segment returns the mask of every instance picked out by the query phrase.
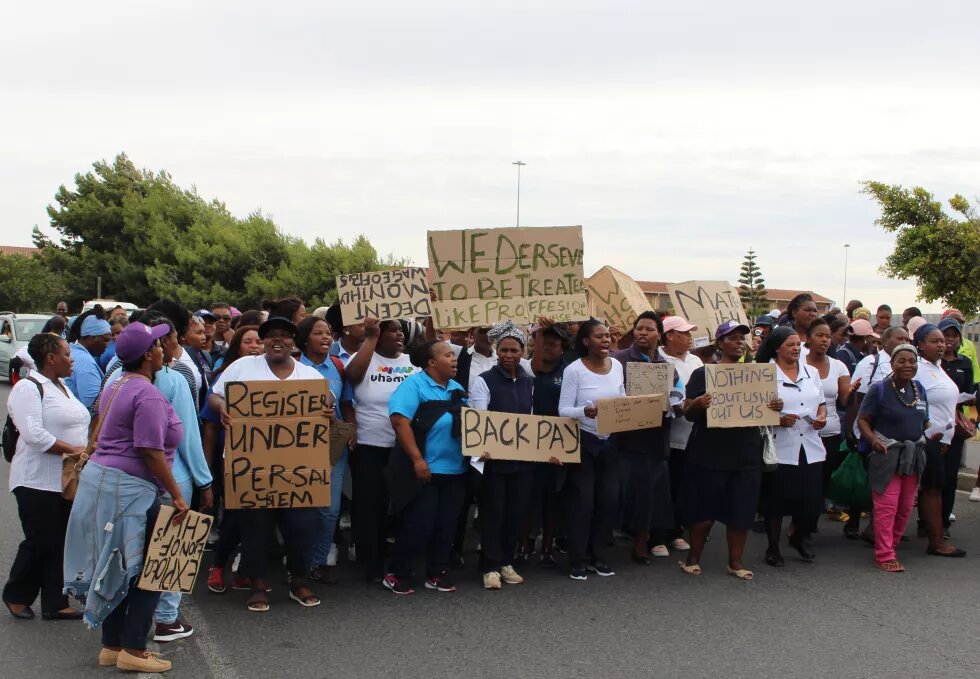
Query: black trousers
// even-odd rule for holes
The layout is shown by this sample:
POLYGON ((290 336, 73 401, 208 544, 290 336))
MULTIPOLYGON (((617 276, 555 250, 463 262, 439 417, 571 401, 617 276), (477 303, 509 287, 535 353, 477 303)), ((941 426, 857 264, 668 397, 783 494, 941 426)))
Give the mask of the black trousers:
POLYGON ((241 542, 240 516, 243 511, 245 512, 246 522, 251 510, 224 509, 217 545, 215 548, 213 566, 223 568, 227 563, 232 554, 241 542))
MULTIPOLYGON (((823 489, 824 497, 827 497, 832 475, 847 456, 847 452, 840 452, 840 445, 843 437, 839 434, 824 437, 820 437, 826 452, 826 459, 823 471, 823 489)), ((856 513, 860 514, 860 510, 856 513)))
POLYGON ((949 519, 955 502, 959 469, 962 459, 966 439, 954 436, 946 452, 943 456, 943 467, 942 510, 942 515, 944 528, 948 529, 950 525, 949 519))
POLYGON ((366 577, 371 579, 383 577, 386 540, 385 531, 389 500, 386 482, 383 472, 393 449, 359 444, 348 454, 352 477, 351 528, 358 563, 362 564, 366 577))
POLYGON ((435 577, 447 569, 457 520, 465 491, 464 475, 432 474, 429 482, 424 484, 416 497, 406 506, 401 515, 401 524, 393 550, 390 571, 400 578, 411 576, 413 559, 424 549, 426 553, 426 577, 435 577))
POLYGON ((569 558, 572 569, 584 568, 590 560, 603 561, 615 522, 619 495, 619 468, 618 457, 613 437, 603 440, 583 430, 581 434, 581 464, 567 466, 567 478, 563 489, 568 536, 569 558))
POLYGON ((684 477, 684 469, 687 457, 686 450, 671 447, 668 460, 668 465, 670 480, 670 490, 675 521, 674 529, 666 531, 666 540, 672 540, 683 536, 683 527, 681 521, 682 514, 681 505, 681 488, 684 477))
MULTIPOLYGON (((146 591, 138 588, 139 576, 132 579, 127 596, 115 607, 102 623, 102 644, 106 647, 118 647, 137 650, 146 650, 147 638, 154 621, 154 615, 162 592, 146 591)), ((153 534, 151 528, 155 525, 160 506, 160 502, 155 502, 147 512, 147 526, 144 553, 153 534)))
POLYGON ((66 530, 71 509, 71 503, 63 499, 60 493, 29 488, 21 486, 14 489, 20 520, 25 538, 20 544, 11 569, 9 578, 3 590, 3 601, 15 604, 32 605, 40 591, 42 613, 54 613, 68 606, 67 597, 63 594, 64 580, 62 565, 66 530))
POLYGON ((511 566, 520 533, 521 525, 527 510, 534 477, 534 463, 506 461, 486 461, 479 499, 481 547, 480 567, 483 572, 499 571, 502 566, 511 566))
POLYGON ((305 577, 309 572, 308 554, 313 538, 317 508, 302 507, 302 508, 268 509, 255 509, 241 510, 241 514, 237 517, 241 534, 242 557, 238 573, 245 577, 264 579, 268 577, 270 552, 273 546, 274 534, 273 529, 278 526, 283 538, 286 557, 286 569, 292 576, 305 577))
MULTIPOLYGON (((467 525, 470 512, 470 507, 478 501, 483 475, 471 466, 467 464, 467 470, 463 473, 464 481, 464 495, 456 525, 452 550, 456 554, 462 555, 464 551, 467 525)), ((480 516, 474 522, 474 528, 480 533, 480 516)))

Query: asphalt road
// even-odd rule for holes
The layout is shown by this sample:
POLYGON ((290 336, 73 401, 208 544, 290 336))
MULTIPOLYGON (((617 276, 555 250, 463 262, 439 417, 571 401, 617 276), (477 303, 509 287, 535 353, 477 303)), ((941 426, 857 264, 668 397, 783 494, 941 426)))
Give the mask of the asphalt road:
MULTIPOLYGON (((815 542, 817 562, 809 565, 788 556, 786 569, 771 569, 762 563, 763 538, 751 535, 747 563, 757 572, 754 582, 740 582, 725 573, 723 531, 716 529, 703 561, 706 573, 698 579, 681 574, 673 555, 646 568, 629 563, 625 542, 615 552, 616 577, 573 582, 559 572, 527 568, 527 584, 492 593, 482 590, 474 567, 457 573, 459 593, 439 594, 422 589, 412 596, 398 598, 376 585, 365 585, 344 561, 339 586, 319 588, 325 604, 305 610, 287 599, 283 574, 276 575, 269 614, 250 614, 244 607, 244 593, 208 594, 201 576, 196 593, 185 600, 184 615, 197 629, 194 637, 161 647, 174 664, 171 677, 458 677, 956 677, 973 676, 980 665, 980 620, 976 604, 980 589, 980 506, 959 495, 953 536, 970 554, 966 559, 950 560, 926 556, 920 539, 902 546, 900 557, 909 569, 904 575, 884 574, 874 569, 871 548, 841 538, 841 524, 822 521, 815 542)), ((100 635, 77 623, 14 620, 0 611, 0 665, 3 677, 102 677, 115 672, 96 666, 100 635)), ((0 492, 0 571, 5 576, 21 534, 13 495, 0 492)), ((5 489, 9 465, 0 461, 0 481, 5 489)), ((5 407, 8 386, 2 385, 0 400, 5 407)))

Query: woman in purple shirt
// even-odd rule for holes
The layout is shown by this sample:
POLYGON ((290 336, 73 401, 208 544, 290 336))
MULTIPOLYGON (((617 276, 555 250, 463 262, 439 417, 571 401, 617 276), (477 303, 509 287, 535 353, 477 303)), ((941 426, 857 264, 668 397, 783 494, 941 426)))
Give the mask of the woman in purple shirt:
MULTIPOLYGON (((94 573, 99 574, 101 554, 113 546, 112 541, 128 540, 132 536, 145 534, 144 551, 160 508, 160 491, 171 494, 175 522, 183 520, 189 509, 171 472, 172 458, 184 432, 181 421, 169 403, 152 382, 153 375, 163 368, 163 350, 159 340, 171 330, 169 325, 148 326, 137 322, 128 326, 118 337, 116 349, 124 371, 123 376, 100 396, 97 447, 82 472, 69 526, 65 560, 66 580, 71 563, 94 564, 94 573), (145 514, 117 513, 123 487, 133 505, 149 507, 145 514), (86 525, 91 523, 94 515, 98 521, 104 516, 109 517, 114 526, 112 530, 91 532, 86 525)), ((161 593, 138 589, 138 573, 122 585, 127 591, 102 620, 102 647, 98 664, 131 671, 160 672, 170 670, 171 663, 146 650, 146 641, 161 593)))

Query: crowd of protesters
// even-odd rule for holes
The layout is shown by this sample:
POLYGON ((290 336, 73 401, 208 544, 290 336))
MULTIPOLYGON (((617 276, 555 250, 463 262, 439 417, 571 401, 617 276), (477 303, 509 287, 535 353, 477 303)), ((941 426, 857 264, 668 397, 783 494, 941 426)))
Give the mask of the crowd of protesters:
POLYGON ((193 312, 168 299, 131 314, 97 307, 68 321, 66 304, 20 356, 27 374, 11 390, 7 408, 18 435, 8 476, 24 532, 2 598, 12 616, 30 620, 38 594, 44 620, 82 619, 103 632, 98 664, 148 672, 167 671, 171 663, 146 649, 148 639, 166 643, 192 635, 194 627, 180 614, 181 594, 144 591, 136 585, 146 543, 161 505, 171 505, 179 521, 190 508, 215 514, 207 587, 214 595, 240 589, 246 608, 259 614, 271 608, 274 572, 270 556, 284 556, 287 598, 304 608, 320 605, 323 585, 336 585, 339 555, 355 561, 362 578, 403 596, 414 592, 416 571, 426 589, 450 594, 465 571, 467 544, 480 543, 473 581, 490 591, 535 580, 539 568, 563 568, 574 581, 614 576, 616 537, 629 539, 632 562, 644 566, 678 553, 681 574, 699 576, 703 550, 714 522, 726 524, 727 572, 740 581, 754 578, 745 544, 753 527, 768 535, 764 563, 785 568, 782 539, 807 563, 818 559, 814 537, 821 515, 843 522, 843 537, 874 543, 874 563, 883 572, 903 572, 896 551, 915 507, 928 555, 964 557, 951 539, 956 480, 965 442, 976 431, 967 409, 975 404, 980 373, 973 342, 963 340, 964 315, 949 308, 935 326, 910 307, 899 324, 886 304, 873 313, 857 301, 821 316, 811 295, 800 294, 786 308, 757 318, 751 327, 732 320, 717 327, 711 345, 695 348, 691 334, 699 329, 682 317, 643 312, 624 333, 599 319, 560 324, 543 317, 528 328, 511 322, 444 333, 426 320, 345 322, 339 305, 308 311, 303 300, 289 296, 243 312, 223 302, 193 312), (224 386, 234 380, 326 380, 332 399, 325 416, 348 423, 353 434, 332 466, 329 508, 224 509, 224 431, 229 422, 224 386), (463 457, 459 415, 463 408, 575 418, 580 428, 581 463, 530 462, 463 457), (778 427, 708 428, 705 364, 774 363, 779 391, 766 407, 779 413, 778 427), (625 366, 632 361, 673 365, 676 381, 667 398, 662 426, 608 435, 596 428, 597 401, 625 395, 625 366), (850 453, 861 455, 871 493, 869 506, 841 506, 828 499, 835 474, 850 453), (65 497, 64 459, 79 460, 71 498, 65 497), (763 462, 767 445, 774 446, 775 464, 763 462))

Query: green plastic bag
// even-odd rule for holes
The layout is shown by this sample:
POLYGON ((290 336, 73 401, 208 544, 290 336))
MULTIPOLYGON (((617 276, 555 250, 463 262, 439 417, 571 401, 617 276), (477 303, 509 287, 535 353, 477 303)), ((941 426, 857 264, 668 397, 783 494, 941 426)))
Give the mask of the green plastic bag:
POLYGON ((838 468, 833 472, 828 493, 829 498, 835 505, 850 507, 852 511, 872 508, 871 492, 867 474, 861 455, 851 450, 838 468))

